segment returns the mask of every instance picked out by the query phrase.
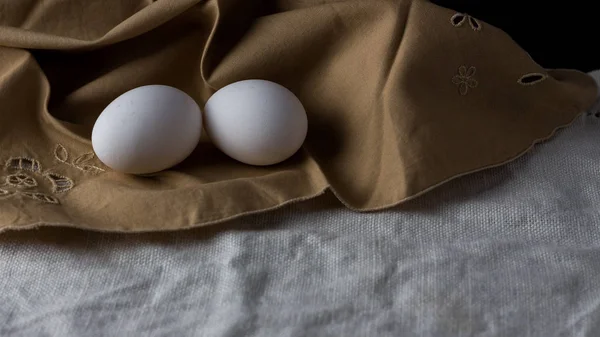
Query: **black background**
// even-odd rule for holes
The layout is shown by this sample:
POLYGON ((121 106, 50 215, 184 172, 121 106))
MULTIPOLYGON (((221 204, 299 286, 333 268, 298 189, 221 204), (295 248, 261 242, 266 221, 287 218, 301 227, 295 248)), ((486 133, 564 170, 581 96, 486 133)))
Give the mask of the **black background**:
POLYGON ((455 0, 432 0, 438 5, 466 13, 504 30, 541 65, 546 68, 570 68, 585 71, 600 69, 600 53, 596 51, 600 45, 600 10, 596 9, 600 1, 578 1, 560 0, 555 2, 547 1, 539 1, 455 0))

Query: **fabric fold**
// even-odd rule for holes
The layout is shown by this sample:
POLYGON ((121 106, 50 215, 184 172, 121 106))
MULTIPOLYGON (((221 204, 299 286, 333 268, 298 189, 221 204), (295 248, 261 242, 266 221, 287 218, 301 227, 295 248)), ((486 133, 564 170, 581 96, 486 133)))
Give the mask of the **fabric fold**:
POLYGON ((139 231, 172 230, 221 222, 247 214, 265 211, 293 202, 310 199, 330 188, 345 206, 362 212, 383 209, 416 197, 456 177, 507 163, 570 122, 593 103, 598 88, 589 76, 573 70, 544 70, 504 32, 464 13, 458 13, 423 0, 327 1, 272 0, 255 3, 239 0, 219 0, 95 1, 68 0, 37 3, 31 0, 0 6, 0 93, 1 146, 4 171, 0 177, 0 228, 27 228, 40 225, 65 225, 103 231, 139 231), (92 126, 104 107, 123 92, 147 84, 171 85, 185 91, 202 106, 214 91, 232 82, 254 78, 276 81, 293 91, 305 105, 309 121, 309 133, 303 149, 285 163, 268 167, 253 167, 238 163, 216 150, 206 137, 186 161, 170 170, 141 177, 112 172, 94 157, 89 138, 92 126))

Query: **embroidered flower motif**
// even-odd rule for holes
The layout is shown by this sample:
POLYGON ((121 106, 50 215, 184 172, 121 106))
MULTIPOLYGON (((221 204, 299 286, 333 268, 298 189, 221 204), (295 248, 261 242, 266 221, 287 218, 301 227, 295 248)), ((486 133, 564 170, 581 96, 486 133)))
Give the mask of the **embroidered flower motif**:
POLYGON ((21 188, 30 188, 35 187, 38 185, 36 180, 32 177, 24 173, 19 173, 15 174, 7 175, 6 180, 6 184, 7 184, 14 187, 21 188))
POLYGON ((452 25, 456 27, 459 27, 463 26, 465 22, 468 22, 471 28, 475 31, 481 31, 482 27, 482 26, 478 20, 467 14, 463 13, 457 13, 452 16, 450 22, 451 20, 452 25))
POLYGON ((36 160, 23 157, 17 157, 8 159, 5 165, 5 170, 10 173, 4 179, 4 184, 0 185, 0 198, 4 198, 21 196, 39 201, 45 203, 56 204, 60 203, 58 199, 52 195, 44 193, 43 189, 35 178, 31 174, 40 176, 51 185, 52 193, 60 193, 68 191, 74 187, 74 182, 68 178, 52 172, 43 172, 41 164, 36 160))
MULTIPOLYGON (((44 203, 57 204, 61 202, 54 195, 66 192, 72 189, 75 185, 74 181, 69 178, 53 172, 49 170, 44 171, 40 162, 34 159, 23 157, 12 157, 6 161, 4 169, 8 172, 6 176, 0 178, 0 199, 4 199, 14 197, 24 197, 36 200, 44 203)), ((63 145, 57 144, 54 150, 54 155, 57 161, 78 169, 86 173, 96 174, 106 171, 102 168, 94 165, 95 154, 92 152, 84 153, 71 159, 68 151, 63 145)))
POLYGON ((476 72, 476 68, 472 66, 468 68, 468 70, 466 66, 460 66, 458 70, 458 74, 452 77, 452 82, 456 85, 458 85, 459 93, 464 96, 468 93, 469 88, 476 88, 478 85, 478 81, 473 78, 476 72))

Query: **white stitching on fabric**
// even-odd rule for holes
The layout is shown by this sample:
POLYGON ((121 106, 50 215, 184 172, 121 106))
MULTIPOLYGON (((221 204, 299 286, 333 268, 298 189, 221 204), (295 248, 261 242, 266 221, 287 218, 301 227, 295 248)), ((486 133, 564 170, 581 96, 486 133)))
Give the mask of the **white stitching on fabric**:
POLYGON ((450 20, 453 26, 457 27, 461 27, 464 23, 466 18, 465 14, 461 13, 457 13, 453 15, 450 20))
MULTIPOLYGON (((44 188, 38 184, 43 180, 36 180, 35 176, 39 175, 44 178, 51 186, 51 194, 57 194, 69 191, 75 187, 75 183, 71 178, 49 171, 43 172, 41 163, 34 159, 26 157, 11 157, 5 162, 4 169, 9 173, 5 176, 0 178, 0 199, 5 199, 11 197, 22 196, 42 202, 52 204, 60 204, 59 199, 52 195, 45 193, 44 188), (29 174, 30 171, 33 175, 29 174)), ((79 170, 88 173, 97 174, 105 171, 104 169, 95 165, 93 161, 97 156, 92 152, 86 152, 72 159, 67 148, 58 143, 54 149, 54 158, 61 163, 66 164, 79 170)))
POLYGON ((19 170, 24 170, 38 173, 42 171, 41 164, 36 160, 30 158, 24 157, 12 157, 6 162, 5 167, 6 169, 19 170))
POLYGON ((53 173, 47 173, 43 175, 47 180, 51 182, 52 186, 52 191, 55 193, 61 193, 66 192, 70 190, 74 187, 74 182, 70 178, 53 173))
POLYGON ((472 16, 468 16, 469 23, 471 27, 474 31, 481 31, 482 27, 479 21, 473 17, 472 16))
POLYGON ((520 77, 517 81, 520 85, 527 86, 531 86, 539 83, 547 79, 548 75, 547 74, 539 73, 529 73, 520 77))
POLYGON ((32 177, 24 173, 19 173, 15 174, 12 174, 7 176, 5 181, 7 185, 14 187, 23 189, 36 187, 38 184, 36 180, 32 177))
POLYGON ((455 13, 451 18, 450 20, 451 24, 455 27, 462 27, 466 21, 467 22, 468 22, 472 30, 477 31, 481 31, 482 29, 482 24, 475 18, 465 13, 455 13))
POLYGON ((71 161, 69 161, 69 153, 67 149, 61 144, 57 144, 54 151, 54 155, 56 159, 60 162, 76 168, 82 171, 91 173, 96 174, 106 171, 102 168, 89 163, 95 158, 95 154, 92 152, 82 154, 71 161))
MULTIPOLYGON (((9 174, 4 177, 0 177, 0 199, 18 196, 22 196, 42 202, 53 204, 60 204, 59 199, 52 195, 46 194, 34 176, 39 175, 43 177, 51 186, 51 193, 56 194, 63 193, 71 190, 75 185, 74 181, 70 178, 50 171, 43 172, 41 163, 34 159, 26 157, 10 157, 5 164, 5 170, 9 174)), ((54 150, 54 156, 57 161, 85 172, 95 174, 106 171, 102 168, 94 165, 95 154, 91 152, 84 153, 72 159, 67 149, 61 144, 57 144, 54 150)))
POLYGON ((20 194, 26 197, 40 201, 46 203, 54 204, 58 204, 60 203, 58 199, 52 196, 37 192, 21 192, 20 194))
POLYGON ((2 179, 4 179, 0 189, 0 198, 3 199, 10 197, 22 196, 45 203, 54 204, 60 204, 59 199, 52 195, 44 193, 41 187, 35 177, 29 174, 29 172, 43 177, 52 185, 52 193, 56 194, 66 192, 72 189, 75 185, 72 179, 49 171, 42 173, 42 167, 39 161, 25 157, 10 157, 5 164, 5 169, 9 174, 2 179))

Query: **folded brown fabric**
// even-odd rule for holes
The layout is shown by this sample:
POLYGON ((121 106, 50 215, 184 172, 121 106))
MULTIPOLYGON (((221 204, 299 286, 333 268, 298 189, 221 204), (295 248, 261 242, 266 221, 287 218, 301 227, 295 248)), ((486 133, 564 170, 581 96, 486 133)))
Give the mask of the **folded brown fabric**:
POLYGON ((565 70, 545 70, 502 31, 466 14, 456 13, 423 0, 125 0, 1 0, 0 5, 0 161, 5 163, 0 190, 0 225, 3 229, 50 225, 65 225, 105 231, 171 230, 220 222, 248 213, 266 211, 291 202, 315 197, 330 188, 347 207, 359 210, 375 210, 390 207, 421 194, 453 178, 510 161, 573 120, 593 103, 597 90, 593 80, 583 73, 565 70), (215 90, 235 81, 253 78, 267 79, 282 84, 294 92, 304 104, 309 117, 309 132, 304 148, 287 162, 269 167, 253 167, 236 162, 215 149, 207 138, 185 162, 170 170, 143 177, 113 173, 94 157, 89 139, 93 123, 104 107, 119 95, 135 87, 151 84, 171 85, 189 93, 202 106, 215 90))

